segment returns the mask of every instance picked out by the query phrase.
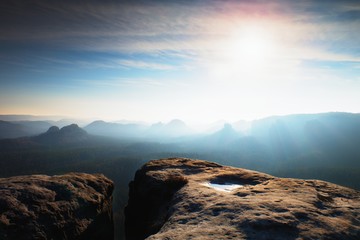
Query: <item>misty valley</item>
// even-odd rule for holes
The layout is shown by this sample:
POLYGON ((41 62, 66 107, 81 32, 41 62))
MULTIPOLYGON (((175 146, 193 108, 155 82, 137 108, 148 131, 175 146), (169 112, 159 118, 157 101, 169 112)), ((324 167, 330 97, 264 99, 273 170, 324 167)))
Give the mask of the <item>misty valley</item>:
POLYGON ((360 0, 333 1, 249 0, 204 1, 154 0, 132 1, 111 0, 61 1, 33 0, 0 0, 0 240, 124 240, 184 240, 272 239, 281 240, 310 239, 360 240, 360 0))
POLYGON ((0 120, 0 177, 36 174, 56 175, 72 172, 101 173, 115 182, 115 186, 113 203, 116 239, 123 239, 124 210, 128 199, 128 184, 134 177, 136 170, 149 160, 173 157, 182 157, 207 160, 221 164, 264 172, 279 177, 319 179, 360 190, 360 114, 342 113, 292 115, 266 118, 250 122, 241 121, 233 124, 222 123, 207 131, 197 132, 178 119, 166 124, 145 125, 136 123, 113 123, 98 121, 80 127, 74 123, 59 123, 60 127, 56 126, 56 122, 46 121, 32 121, 26 120, 16 121, 0 120))

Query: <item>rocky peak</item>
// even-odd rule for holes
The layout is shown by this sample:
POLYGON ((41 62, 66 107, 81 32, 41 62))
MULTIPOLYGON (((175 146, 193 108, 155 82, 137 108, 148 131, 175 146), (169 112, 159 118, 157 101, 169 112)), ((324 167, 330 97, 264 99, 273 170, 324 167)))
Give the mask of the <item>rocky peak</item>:
POLYGON ((65 175, 53 176, 39 175, 21 176, 6 178, 0 178, 0 239, 98 239, 113 240, 112 197, 112 193, 114 186, 112 182, 101 174, 94 175, 79 173, 71 173, 65 175))
POLYGON ((54 133, 59 131, 60 130, 59 127, 55 126, 51 126, 48 130, 47 133, 54 133))
POLYGON ((60 129, 60 132, 64 134, 65 133, 82 133, 82 134, 86 133, 86 131, 82 129, 76 124, 70 124, 72 125, 64 126, 64 127, 60 129))
POLYGON ((34 138, 35 141, 38 142, 45 144, 61 144, 78 143, 83 141, 88 140, 89 137, 86 131, 81 128, 76 124, 71 124, 60 129, 56 126, 50 127, 48 131, 34 138))
POLYGON ((238 135, 238 134, 231 124, 227 123, 225 123, 223 127, 220 131, 217 132, 220 133, 227 135, 238 135))
POLYGON ((360 239, 360 192, 324 181, 281 178, 258 172, 243 169, 224 166, 205 161, 178 158, 150 161, 136 172, 135 179, 130 184, 128 205, 125 210, 126 220, 125 226, 127 239, 221 239, 360 239))
POLYGON ((94 121, 88 125, 97 125, 108 124, 108 123, 102 120, 98 120, 94 121))
POLYGON ((207 147, 211 146, 213 148, 225 148, 231 146, 232 143, 237 140, 241 137, 241 134, 234 129, 231 124, 225 123, 222 129, 204 138, 203 144, 207 147))
POLYGON ((148 135, 153 137, 157 137, 174 138, 183 136, 191 134, 191 130, 183 121, 176 119, 173 120, 165 124, 160 122, 151 125, 147 132, 148 135))
POLYGON ((167 122, 167 126, 172 127, 184 127, 185 129, 186 125, 183 121, 182 121, 178 119, 175 119, 171 120, 168 124, 167 122))

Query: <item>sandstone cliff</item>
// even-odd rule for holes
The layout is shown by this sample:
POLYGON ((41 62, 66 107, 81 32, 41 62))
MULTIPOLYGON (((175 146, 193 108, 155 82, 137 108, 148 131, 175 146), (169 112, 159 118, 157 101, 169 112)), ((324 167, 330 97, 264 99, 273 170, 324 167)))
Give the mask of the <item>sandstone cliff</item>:
POLYGON ((113 238, 112 200, 113 182, 102 175, 93 175, 81 173, 72 173, 67 175, 52 176, 40 175, 20 176, 8 178, 0 178, 0 239, 100 239, 109 240, 113 238))
POLYGON ((360 192, 330 183, 317 180, 306 180, 279 178, 253 171, 223 166, 213 163, 199 160, 183 159, 164 159, 149 162, 136 172, 134 181, 130 183, 129 202, 125 210, 126 218, 126 231, 127 239, 221 239, 355 239, 360 239, 360 192))

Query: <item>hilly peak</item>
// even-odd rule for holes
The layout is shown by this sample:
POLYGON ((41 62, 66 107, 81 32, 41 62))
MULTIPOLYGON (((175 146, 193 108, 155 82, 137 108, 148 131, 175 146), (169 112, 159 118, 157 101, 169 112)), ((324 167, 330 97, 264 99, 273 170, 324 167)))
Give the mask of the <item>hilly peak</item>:
POLYGON ((222 129, 210 135, 205 138, 203 143, 207 145, 207 146, 218 147, 216 148, 223 147, 227 147, 231 145, 228 145, 241 137, 241 134, 234 129, 231 124, 225 123, 222 129))
POLYGON ((166 137, 170 138, 183 136, 187 135, 191 133, 191 131, 183 121, 176 119, 165 124, 161 122, 156 123, 152 125, 151 126, 148 131, 148 135, 155 137, 166 137))
POLYGON ((35 141, 38 142, 45 144, 63 144, 76 143, 88 140, 89 137, 86 131, 81 128, 76 124, 71 124, 60 129, 56 126, 50 127, 48 131, 34 138, 35 141))
POLYGON ((97 124, 104 124, 108 123, 102 120, 97 120, 95 121, 94 121, 88 125, 97 124))
POLYGON ((76 124, 72 124, 67 126, 66 126, 60 129, 60 133, 77 133, 86 134, 86 131, 81 128, 76 124))
POLYGON ((186 127, 186 124, 182 121, 178 119, 173 119, 175 120, 171 120, 168 124, 167 122, 167 126, 178 127, 186 127))
POLYGON ((186 124, 182 121, 178 119, 174 119, 167 123, 159 122, 158 122, 151 125, 153 127, 167 127, 165 128, 174 127, 186 127, 186 124))
POLYGON ((225 123, 222 129, 217 132, 213 134, 213 136, 217 136, 230 137, 238 137, 239 135, 239 133, 233 128, 231 124, 227 123, 225 123))
POLYGON ((60 131, 59 127, 55 126, 51 126, 46 133, 52 133, 60 131))
POLYGON ((121 126, 121 124, 111 122, 107 122, 102 120, 97 120, 95 121, 94 121, 86 126, 85 128, 88 132, 89 129, 91 131, 95 129, 101 129, 117 127, 121 126))
POLYGON ((134 138, 139 137, 143 135, 143 132, 146 128, 146 126, 140 124, 134 123, 125 123, 107 122, 100 120, 98 120, 91 123, 84 128, 89 134, 97 135, 108 136, 119 138, 134 138))
POLYGON ((24 128, 21 125, 5 121, 0 120, 0 139, 7 138, 14 138, 24 136, 26 136, 26 132, 24 128))

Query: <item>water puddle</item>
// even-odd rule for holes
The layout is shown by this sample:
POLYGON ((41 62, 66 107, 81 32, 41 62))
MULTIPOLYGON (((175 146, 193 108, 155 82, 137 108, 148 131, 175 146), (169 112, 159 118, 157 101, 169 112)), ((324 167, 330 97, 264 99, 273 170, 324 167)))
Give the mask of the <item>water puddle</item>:
POLYGON ((243 185, 238 184, 226 183, 222 184, 206 182, 206 183, 201 184, 203 185, 212 188, 218 191, 229 192, 230 192, 238 188, 243 187, 243 185))

